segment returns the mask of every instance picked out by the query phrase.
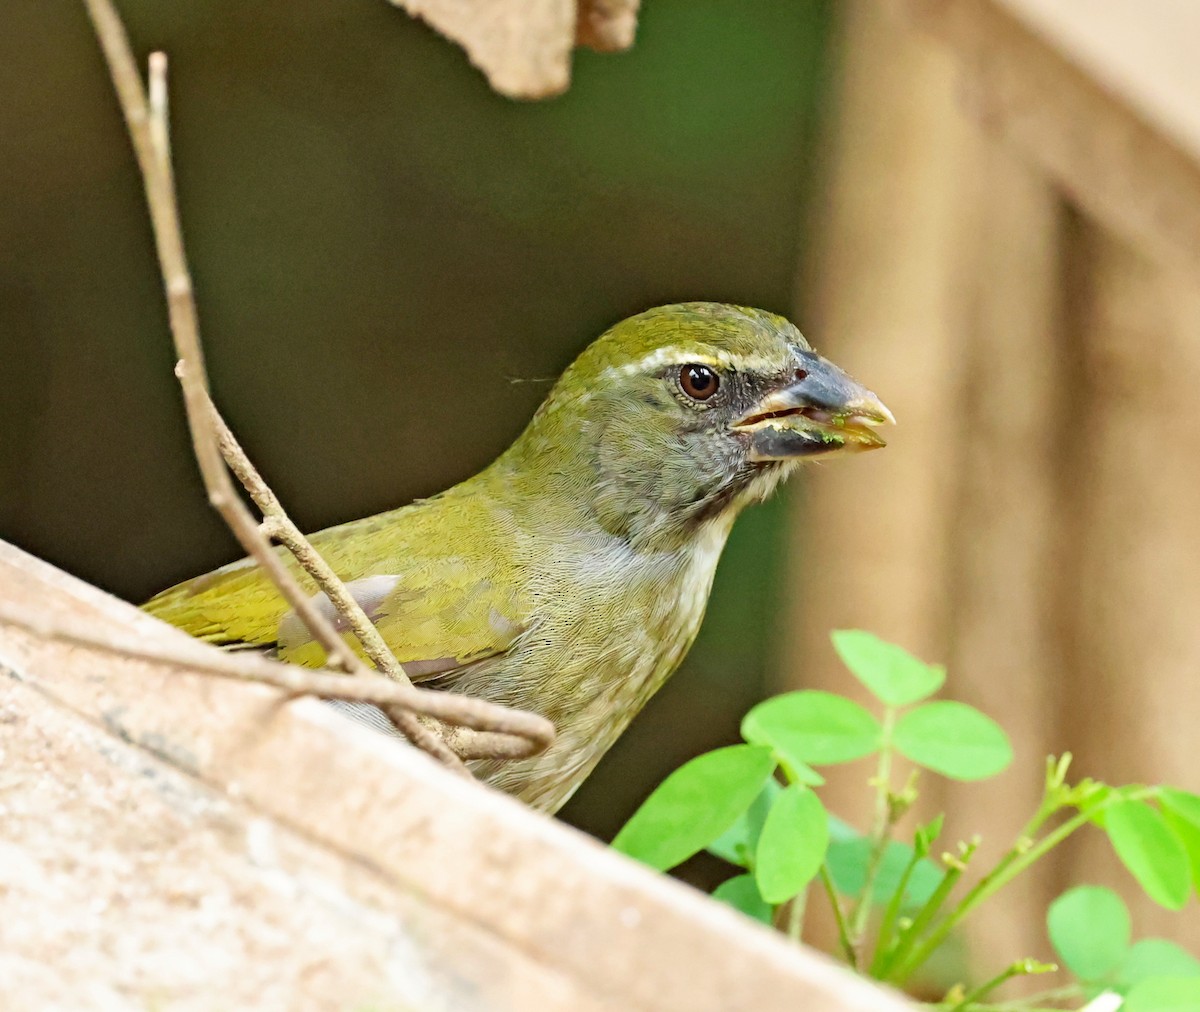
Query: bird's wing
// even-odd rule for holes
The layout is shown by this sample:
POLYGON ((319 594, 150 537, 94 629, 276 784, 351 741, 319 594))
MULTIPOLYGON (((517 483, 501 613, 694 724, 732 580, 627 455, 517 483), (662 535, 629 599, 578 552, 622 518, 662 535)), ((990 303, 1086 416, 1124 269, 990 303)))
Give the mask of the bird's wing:
MULTIPOLYGON (((444 554, 410 561, 397 572, 375 573, 347 581, 347 585, 414 682, 428 680, 508 651, 523 630, 527 611, 519 593, 507 589, 495 565, 444 554)), ((311 667, 324 665, 325 654, 259 567, 242 561, 171 588, 146 603, 145 610, 197 637, 229 649, 261 649, 273 651, 280 659, 311 667)), ((320 607, 342 632, 346 627, 322 593, 317 599, 320 607)), ((348 643, 358 649, 356 638, 346 633, 348 643)), ((316 591, 310 580, 301 578, 311 593, 316 591)))

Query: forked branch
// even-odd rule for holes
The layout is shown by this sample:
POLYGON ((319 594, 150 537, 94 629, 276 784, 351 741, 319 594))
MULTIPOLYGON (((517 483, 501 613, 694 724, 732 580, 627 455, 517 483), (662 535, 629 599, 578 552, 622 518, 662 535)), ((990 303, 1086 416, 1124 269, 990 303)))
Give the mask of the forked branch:
MULTIPOLYGON (((110 0, 84 0, 105 56, 143 178, 168 305, 170 327, 179 362, 177 366, 194 450, 210 503, 217 509, 247 554, 260 565, 327 654, 329 668, 379 681, 380 676, 361 660, 271 548, 272 537, 285 546, 323 590, 376 665, 394 681, 374 695, 403 736, 455 769, 467 772, 460 758, 515 758, 543 751, 553 739, 553 726, 543 718, 470 697, 415 689, 375 628, 338 577, 296 527, 248 459, 214 407, 207 382, 192 283, 185 256, 170 153, 165 53, 151 54, 148 92, 142 81, 124 27, 110 0), (237 493, 226 466, 233 470, 265 516, 258 522, 237 493), (452 726, 440 729, 430 718, 452 726)), ((291 671, 285 680, 290 691, 346 699, 355 695, 337 687, 329 673, 284 666, 291 671)), ((282 685, 279 666, 246 665, 246 678, 282 685)))

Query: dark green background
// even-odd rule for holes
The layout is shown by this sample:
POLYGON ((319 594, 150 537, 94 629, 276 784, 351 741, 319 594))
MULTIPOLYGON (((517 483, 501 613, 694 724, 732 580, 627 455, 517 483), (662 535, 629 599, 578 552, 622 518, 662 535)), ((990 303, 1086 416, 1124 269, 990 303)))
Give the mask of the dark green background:
MULTIPOLYGON (((737 301, 796 316, 801 213, 816 165, 814 131, 828 18, 828 1, 647 0, 634 50, 618 55, 577 54, 570 92, 546 103, 520 104, 495 96, 457 48, 381 0, 242 3, 117 0, 138 49, 170 52, 174 144, 182 209, 214 387, 220 404, 298 521, 308 530, 378 511, 437 490, 483 466, 518 432, 557 372, 609 323, 652 305, 686 299, 737 301)), ((232 558, 234 543, 204 502, 187 442, 140 183, 83 6, 70 0, 5 0, 0 6, 0 522, 0 536, 132 601, 232 558)), ((740 711, 761 694, 774 634, 783 508, 778 501, 743 518, 721 566, 706 628, 686 665, 581 791, 566 814, 594 832, 609 833, 663 774, 683 759, 734 735, 740 711)))

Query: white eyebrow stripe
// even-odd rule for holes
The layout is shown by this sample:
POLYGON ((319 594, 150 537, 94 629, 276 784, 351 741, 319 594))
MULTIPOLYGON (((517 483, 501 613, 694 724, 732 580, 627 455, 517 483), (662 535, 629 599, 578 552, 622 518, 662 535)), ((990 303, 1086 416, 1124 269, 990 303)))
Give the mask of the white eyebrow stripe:
POLYGON ((627 376, 632 374, 649 372, 668 365, 702 364, 722 368, 762 371, 777 370, 780 366, 779 361, 759 356, 735 356, 719 349, 702 352, 678 346, 661 347, 633 362, 620 366, 613 366, 605 371, 604 376, 627 376))

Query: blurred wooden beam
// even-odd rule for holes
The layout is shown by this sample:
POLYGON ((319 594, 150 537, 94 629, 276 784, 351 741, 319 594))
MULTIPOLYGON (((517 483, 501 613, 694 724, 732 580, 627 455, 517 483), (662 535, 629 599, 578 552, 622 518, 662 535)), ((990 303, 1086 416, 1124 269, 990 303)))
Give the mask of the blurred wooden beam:
MULTIPOLYGON (((805 589, 788 599, 786 685, 856 691, 828 643, 831 628, 865 627, 931 659, 944 657, 950 590, 945 580, 947 542, 944 533, 955 499, 959 415, 965 375, 959 337, 969 308, 959 278, 966 279, 973 210, 970 181, 978 156, 976 138, 955 108, 954 63, 943 50, 886 13, 875 0, 840 3, 838 122, 826 143, 828 177, 806 289, 812 299, 801 315, 801 327, 818 347, 879 393, 899 419, 885 450, 806 472, 795 524, 796 585, 805 589)), ((844 815, 865 812, 869 799, 860 770, 831 769, 835 808, 844 815)))
POLYGON ((1011 140, 1091 216, 1154 255, 1179 261, 1185 269, 1200 270, 1200 101, 1200 65, 1195 58, 1196 39, 1200 39, 1200 5, 1187 0, 1093 0, 1083 6, 1073 0, 899 0, 915 21, 949 44, 961 60, 971 99, 979 119, 1011 140))
MULTIPOLYGON (((1065 318, 1058 338, 1043 330, 1031 345, 1016 326, 1008 334, 1045 373, 1063 378, 1053 403, 1043 404, 1060 453, 1058 480, 1027 474, 1022 497, 1011 494, 1006 481, 1018 476, 1019 461, 992 473, 991 494, 1015 516, 1058 505, 1057 531, 1009 538, 1013 567, 1035 547, 1045 553, 1042 580, 1027 572, 1026 597, 1045 609, 1038 624, 1014 622, 1004 655, 1034 665, 1031 645, 1045 651, 1036 676, 1048 686, 1027 699, 1050 707, 1058 694, 1062 727, 1043 747, 1077 752, 1076 773, 1122 782, 1161 781, 1198 789, 1190 741, 1200 710, 1196 673, 1200 664, 1200 532, 1195 520, 1200 491, 1197 429, 1189 409, 1200 375, 1200 300, 1194 279, 1200 266, 1200 70, 1194 54, 1200 34, 1200 6, 1190 0, 1096 0, 1085 7, 1070 0, 900 0, 916 22, 947 43, 960 61, 969 111, 1082 211, 1083 221, 1047 283, 1058 287, 1065 318)), ((1192 945, 1200 944, 1200 926, 1191 918, 1167 914, 1130 887, 1102 838, 1082 838, 1057 861, 1058 885, 1101 880, 1125 891, 1141 930, 1156 930, 1192 945)), ((970 637, 969 615, 955 619, 956 657, 1003 680, 992 703, 1019 719, 1033 667, 1012 679, 970 637)), ((1026 716, 1013 726, 1028 734, 1053 728, 1054 720, 1026 707, 1026 716)), ((1003 281, 983 270, 976 283, 984 301, 1004 297, 1003 281)), ((961 582, 959 600, 988 593, 978 572, 961 582)), ((984 232, 985 249, 1010 233, 997 217, 984 232)), ((1047 444, 1044 437, 1025 441, 1019 456, 1027 460, 1047 444)), ((1008 372, 994 370, 980 382, 1001 387, 1008 372)), ((1008 311, 1021 316, 1029 304, 1008 297, 1008 311)), ((976 552, 964 541, 960 557, 969 563, 976 552)), ((977 438, 970 443, 972 456, 988 450, 977 438)), ((966 514, 979 517, 978 502, 966 514)))
MULTIPOLYGON (((1081 259, 1088 264, 1078 321, 1085 378, 1083 410, 1075 437, 1080 443, 1080 481, 1073 509, 1079 561, 1072 600, 1076 609, 1072 741, 1079 772, 1117 783, 1150 782, 1200 790, 1195 743, 1200 710, 1200 432, 1194 408, 1200 384, 1200 292, 1194 275, 1164 267, 1100 228, 1089 227, 1082 237, 1081 259)), ((1139 935, 1165 935, 1195 950, 1200 944, 1200 917, 1167 912, 1138 893, 1132 903, 1139 935)), ((1074 870, 1078 881, 1102 882, 1129 892, 1130 880, 1100 833, 1079 839, 1074 870)))
MULTIPOLYGON (((1014 738, 1018 762, 1001 779, 984 786, 943 785, 928 791, 954 836, 984 833, 983 862, 1007 842, 1039 801, 1044 754, 1076 750, 1076 775, 1197 786, 1189 742, 1200 708, 1195 672, 1200 669, 1200 544, 1197 428, 1188 415, 1200 374, 1200 301, 1195 282, 1200 256, 1200 74, 1191 52, 1200 33, 1200 5, 1158 0, 1140 5, 1104 0, 1082 8, 1066 0, 858 0, 845 6, 841 117, 830 150, 830 185, 819 247, 810 335, 879 391, 900 419, 887 451, 808 477, 809 501, 797 518, 797 560, 805 587, 791 604, 794 641, 785 672, 789 685, 847 686, 826 643, 830 628, 862 624, 934 660, 950 661, 950 693, 995 715, 1014 738), (951 45, 930 51, 935 35, 951 45)), ((1042 925, 1046 905, 1066 885, 1099 880, 1124 888, 1138 923, 1196 944, 1197 925, 1154 909, 1115 865, 1103 840, 1093 836, 1000 895, 967 931, 979 976, 1014 958, 1047 952, 1042 925)), ((853 813, 862 795, 862 770, 832 780, 836 809, 853 813)))
MULTIPOLYGON (((931 780, 936 809, 947 813, 947 842, 985 834, 977 865, 998 859, 1042 801, 1045 754, 1066 748, 1061 703, 1067 692, 1063 607, 1074 595, 1067 530, 1074 432, 1083 411, 1083 393, 1063 341, 1067 209, 1043 175, 994 138, 981 138, 974 278, 966 282, 972 309, 961 331, 959 352, 968 376, 961 414, 949 422, 958 430, 955 503, 945 532, 949 544, 944 577, 954 601, 946 653, 935 655, 949 664, 949 696, 970 702, 997 720, 1014 741, 1013 767, 986 785, 931 780)), ((1040 862, 991 900, 987 912, 964 927, 977 972, 988 974, 1005 960, 1042 951, 1035 940, 1049 903, 1060 890, 1060 873, 1053 862, 1040 862)))
POLYGON ((0 1006, 9 1008, 171 1005, 248 1007, 446 1010, 677 1010, 683 1012, 810 1009, 814 1012, 903 1012, 902 1001, 677 882, 649 871, 497 792, 459 778, 404 744, 361 729, 321 703, 196 673, 186 661, 210 648, 0 542, 0 628, 0 811, 0 1006), (184 661, 174 666, 66 643, 11 617, 17 610, 53 627, 175 647, 184 661))

